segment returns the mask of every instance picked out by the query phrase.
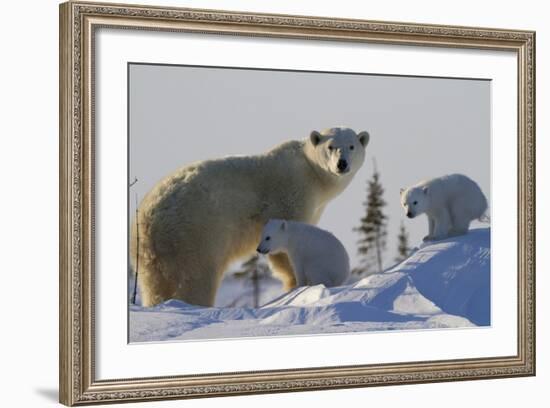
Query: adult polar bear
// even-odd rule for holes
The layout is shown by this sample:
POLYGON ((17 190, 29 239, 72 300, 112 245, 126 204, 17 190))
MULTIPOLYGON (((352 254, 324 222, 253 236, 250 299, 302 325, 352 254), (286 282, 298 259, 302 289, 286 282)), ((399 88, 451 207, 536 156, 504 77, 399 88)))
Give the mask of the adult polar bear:
MULTIPOLYGON (((231 262, 254 254, 264 225, 270 218, 284 219, 316 224, 328 202, 344 190, 363 163, 369 138, 368 132, 355 133, 351 128, 335 127, 319 132, 313 131, 306 140, 285 142, 264 154, 253 156, 230 157, 199 162, 183 167, 159 182, 144 198, 139 207, 139 225, 132 221, 130 260, 136 262, 136 248, 139 244, 139 264, 138 279, 143 306, 151 306, 172 298, 179 299, 191 304, 211 306, 225 270, 231 262)), ((287 254, 268 255, 271 269, 288 290, 297 284, 287 254)))

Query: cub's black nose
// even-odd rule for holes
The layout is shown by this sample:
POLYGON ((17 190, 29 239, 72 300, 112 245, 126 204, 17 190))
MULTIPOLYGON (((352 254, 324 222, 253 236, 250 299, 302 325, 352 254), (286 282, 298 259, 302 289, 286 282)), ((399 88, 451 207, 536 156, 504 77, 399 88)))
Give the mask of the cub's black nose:
POLYGON ((338 170, 343 171, 347 169, 348 164, 346 160, 342 159, 341 159, 337 162, 337 166, 338 170))
POLYGON ((409 218, 413 218, 413 214, 409 211, 410 212, 407 212, 406 216, 409 218))

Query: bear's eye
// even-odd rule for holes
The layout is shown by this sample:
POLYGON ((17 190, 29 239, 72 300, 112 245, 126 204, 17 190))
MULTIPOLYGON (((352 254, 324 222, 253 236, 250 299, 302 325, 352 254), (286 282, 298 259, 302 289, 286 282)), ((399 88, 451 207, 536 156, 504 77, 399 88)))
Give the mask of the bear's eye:
POLYGON ((270 239, 270 236, 268 236, 264 239, 267 241, 271 240, 270 239))
POLYGON ((415 201, 414 200, 413 205, 417 205, 417 203, 419 202, 415 201))
POLYGON ((350 150, 354 150, 354 146, 352 144, 349 148, 350 150))
POLYGON ((328 148, 330 151, 334 150, 334 146, 330 145, 329 144, 328 148))

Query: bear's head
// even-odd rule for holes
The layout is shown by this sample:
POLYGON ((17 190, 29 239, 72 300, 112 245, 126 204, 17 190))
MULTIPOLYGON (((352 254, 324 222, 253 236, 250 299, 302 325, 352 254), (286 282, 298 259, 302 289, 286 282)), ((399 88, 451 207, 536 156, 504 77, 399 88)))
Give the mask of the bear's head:
POLYGON ((365 157, 365 149, 369 141, 369 133, 365 131, 356 134, 353 129, 342 127, 335 127, 320 131, 312 131, 308 140, 306 141, 307 147, 306 151, 309 159, 330 175, 338 177, 355 174, 363 164, 365 157))
POLYGON ((429 206, 429 190, 427 186, 421 186, 419 187, 413 187, 405 189, 402 188, 400 191, 401 199, 401 204, 405 211, 407 218, 413 218, 424 213, 428 210, 429 206))
POLYGON ((287 247, 288 239, 287 233, 288 225, 287 221, 278 219, 270 219, 264 226, 259 244, 256 251, 261 254, 275 254, 281 252, 287 247))

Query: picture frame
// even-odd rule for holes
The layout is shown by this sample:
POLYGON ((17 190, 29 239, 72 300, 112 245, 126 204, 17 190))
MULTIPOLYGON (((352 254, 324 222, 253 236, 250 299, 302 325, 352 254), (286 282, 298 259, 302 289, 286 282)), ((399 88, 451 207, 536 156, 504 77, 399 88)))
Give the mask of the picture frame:
POLYGON ((371 21, 237 12, 70 1, 60 5, 60 300, 59 306, 60 402, 68 406, 94 403, 123 402, 280 392, 527 376, 535 376, 535 33, 530 31, 371 21), (98 378, 98 356, 102 353, 97 346, 97 307, 100 294, 97 290, 98 255, 96 242, 105 232, 96 229, 96 194, 103 187, 97 177, 98 152, 97 140, 96 35, 100 28, 125 32, 218 35, 241 39, 279 39, 311 42, 320 41, 346 45, 369 44, 392 47, 429 47, 459 54, 465 50, 506 52, 514 55, 517 71, 516 82, 512 84, 517 93, 516 155, 517 163, 517 224, 517 265, 509 267, 517 280, 515 340, 516 353, 479 357, 371 363, 316 365, 301 368, 291 367, 246 370, 236 369, 219 372, 197 372, 178 375, 160 375, 152 371, 148 375, 98 378))

